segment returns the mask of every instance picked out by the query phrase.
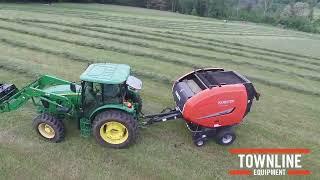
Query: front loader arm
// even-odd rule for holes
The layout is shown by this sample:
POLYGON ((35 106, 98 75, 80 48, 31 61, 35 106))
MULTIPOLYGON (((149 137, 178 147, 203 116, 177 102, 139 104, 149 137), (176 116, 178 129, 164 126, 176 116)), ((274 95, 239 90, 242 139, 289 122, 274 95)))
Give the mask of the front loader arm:
MULTIPOLYGON (((50 103, 55 103, 58 99, 60 102, 64 102, 64 105, 70 107, 72 106, 72 104, 69 100, 69 99, 63 96, 52 93, 47 93, 42 89, 45 87, 52 85, 58 85, 69 84, 72 82, 67 81, 54 77, 46 75, 39 78, 39 79, 28 85, 19 91, 7 100, 1 104, 0 105, 0 113, 8 112, 16 110, 25 105, 28 100, 39 97, 46 99, 48 99, 49 104, 50 103)), ((57 105, 59 104, 54 104, 57 105)))

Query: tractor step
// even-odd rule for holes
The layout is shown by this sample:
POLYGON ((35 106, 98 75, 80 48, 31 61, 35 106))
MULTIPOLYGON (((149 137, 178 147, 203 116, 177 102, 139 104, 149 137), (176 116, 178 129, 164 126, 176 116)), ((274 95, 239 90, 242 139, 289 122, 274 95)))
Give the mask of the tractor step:
POLYGON ((84 117, 80 119, 80 133, 82 137, 89 137, 91 134, 91 123, 89 119, 88 118, 84 118, 84 117))
POLYGON ((18 92, 18 90, 14 84, 0 84, 0 104, 11 98, 13 96, 18 92))

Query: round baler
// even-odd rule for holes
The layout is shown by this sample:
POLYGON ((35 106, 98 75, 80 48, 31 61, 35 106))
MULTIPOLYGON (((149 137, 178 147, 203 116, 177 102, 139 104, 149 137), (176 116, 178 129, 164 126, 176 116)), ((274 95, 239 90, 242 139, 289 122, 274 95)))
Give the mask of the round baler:
POLYGON ((215 137, 217 142, 222 145, 228 145, 233 143, 236 137, 234 132, 232 126, 239 124, 251 109, 252 103, 255 97, 258 101, 260 95, 256 91, 253 85, 248 79, 234 71, 224 71, 223 69, 211 68, 205 69, 197 69, 183 76, 174 82, 172 92, 176 105, 175 109, 155 115, 146 116, 148 119, 147 124, 180 118, 184 119, 188 128, 192 133, 195 145, 200 146, 204 145, 208 138, 215 137))

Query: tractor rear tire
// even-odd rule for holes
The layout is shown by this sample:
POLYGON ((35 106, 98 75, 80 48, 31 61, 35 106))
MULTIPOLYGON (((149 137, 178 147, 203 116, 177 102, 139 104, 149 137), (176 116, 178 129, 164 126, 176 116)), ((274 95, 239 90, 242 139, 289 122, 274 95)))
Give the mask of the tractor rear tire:
POLYGON ((218 133, 216 135, 216 142, 221 145, 230 145, 235 141, 236 137, 236 135, 231 127, 223 127, 219 129, 218 128, 218 133))
POLYGON ((64 139, 65 135, 65 130, 63 122, 52 116, 48 114, 44 113, 43 113, 34 119, 33 124, 34 129, 35 129, 40 136, 47 140, 51 142, 57 143, 62 141, 64 139))
POLYGON ((93 122, 93 134, 97 142, 101 145, 106 147, 110 147, 118 149, 125 148, 127 147, 135 141, 138 133, 138 125, 137 121, 133 117, 133 116, 123 111, 117 110, 109 110, 101 113, 96 116, 93 122))

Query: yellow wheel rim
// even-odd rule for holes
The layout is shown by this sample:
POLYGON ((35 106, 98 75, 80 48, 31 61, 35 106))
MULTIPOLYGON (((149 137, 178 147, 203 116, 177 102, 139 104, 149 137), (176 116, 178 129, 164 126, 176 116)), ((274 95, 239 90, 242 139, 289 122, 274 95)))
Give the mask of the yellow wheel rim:
POLYGON ((122 124, 118 122, 114 121, 110 121, 112 122, 108 122, 102 125, 100 129, 100 135, 105 142, 112 144, 119 144, 123 143, 127 140, 129 135, 128 132, 127 128, 122 124))
POLYGON ((38 129, 40 134, 44 137, 48 139, 50 139, 54 138, 55 134, 55 132, 53 128, 48 124, 44 123, 42 123, 38 125, 38 129))

